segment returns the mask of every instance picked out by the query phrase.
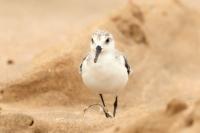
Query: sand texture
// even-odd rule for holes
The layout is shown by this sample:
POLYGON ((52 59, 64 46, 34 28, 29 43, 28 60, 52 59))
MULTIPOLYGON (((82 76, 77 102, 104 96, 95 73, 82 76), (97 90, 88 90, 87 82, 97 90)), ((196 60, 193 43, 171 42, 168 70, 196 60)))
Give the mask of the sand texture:
MULTIPOLYGON (((75 3, 66 2, 70 5, 77 5, 76 10, 68 5, 68 10, 61 6, 63 1, 59 4, 52 3, 48 6, 47 5, 42 8, 33 2, 38 10, 23 1, 24 5, 6 2, 3 4, 11 6, 13 10, 20 8, 17 6, 23 6, 27 8, 32 16, 28 17, 28 13, 20 10, 19 14, 13 15, 19 18, 14 18, 8 10, 6 16, 0 14, 4 20, 1 25, 6 24, 9 28, 2 30, 8 32, 0 32, 2 43, 0 46, 2 51, 0 87, 0 133, 200 133, 200 83, 200 1, 196 0, 162 0, 158 1, 142 0, 129 0, 128 2, 111 0, 107 5, 105 1, 94 3, 88 1, 89 5, 84 7, 76 4, 81 2, 81 0, 76 0, 75 3), (115 38, 117 47, 128 57, 129 63, 132 66, 133 72, 129 79, 129 82, 124 92, 119 96, 119 109, 117 113, 117 117, 112 119, 105 119, 102 111, 95 107, 88 111, 84 115, 83 111, 88 105, 100 102, 99 97, 91 92, 84 86, 79 73, 79 64, 89 50, 89 44, 91 33, 97 29, 102 29, 110 31, 115 38), (101 6, 90 16, 92 5, 101 6), (73 17, 70 18, 70 14, 83 19, 79 21, 73 17), (20 18, 16 23, 24 22, 21 24, 12 24, 20 18), (55 17, 57 13, 61 16, 55 17), (54 8, 60 8, 56 11, 54 8), (13 26, 14 32, 10 26, 13 26), (23 50, 23 54, 19 55, 23 50)), ((111 111, 114 98, 106 95, 106 101, 111 111)))

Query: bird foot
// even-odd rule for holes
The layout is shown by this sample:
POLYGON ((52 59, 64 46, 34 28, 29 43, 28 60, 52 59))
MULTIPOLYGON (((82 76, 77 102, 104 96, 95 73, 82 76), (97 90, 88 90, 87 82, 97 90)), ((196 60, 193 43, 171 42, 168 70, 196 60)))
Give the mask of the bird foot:
POLYGON ((94 104, 90 105, 86 108, 85 108, 83 112, 84 112, 84 115, 88 110, 89 109, 94 106, 99 106, 102 110, 104 113, 107 119, 108 118, 112 118, 112 115, 108 112, 107 107, 106 109, 103 105, 99 104, 94 104))
POLYGON ((108 118, 112 118, 113 116, 108 112, 104 112, 107 119, 108 118))

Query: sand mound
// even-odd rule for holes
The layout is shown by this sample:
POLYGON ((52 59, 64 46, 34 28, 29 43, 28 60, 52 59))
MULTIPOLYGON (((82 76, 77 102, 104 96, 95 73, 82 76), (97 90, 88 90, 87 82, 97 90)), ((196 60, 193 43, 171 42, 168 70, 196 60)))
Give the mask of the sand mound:
POLYGON ((159 111, 151 113, 149 115, 142 119, 136 122, 136 124, 131 125, 120 131, 118 132, 121 133, 161 133, 159 132, 168 133, 174 133, 179 131, 185 128, 185 129, 191 127, 193 124, 193 122, 191 118, 190 117, 191 115, 192 114, 187 112, 187 104, 179 100, 172 100, 168 105, 164 111, 159 111))
POLYGON ((1 133, 8 133, 13 132, 13 130, 17 132, 23 131, 26 132, 26 130, 32 129, 30 128, 33 126, 34 122, 33 118, 29 116, 21 114, 3 114, 1 115, 0 116, 0 120, 1 118, 0 125, 0 129, 1 133))
MULTIPOLYGON (((83 35, 76 35, 79 37, 70 42, 66 42, 66 46, 59 46, 58 49, 64 49, 71 46, 70 50, 67 50, 61 54, 54 48, 43 53, 34 60, 34 65, 32 71, 24 76, 24 78, 13 82, 1 89, 0 102, 5 105, 10 105, 17 104, 13 107, 17 108, 17 105, 30 106, 39 109, 33 115, 33 108, 26 108, 28 114, 34 118, 36 117, 44 122, 44 126, 36 128, 30 130, 30 132, 41 132, 46 131, 59 133, 68 131, 73 132, 82 132, 86 130, 89 132, 116 132, 159 133, 192 132, 199 131, 198 124, 199 122, 198 109, 198 103, 190 114, 191 103, 195 101, 199 98, 199 88, 200 84, 199 79, 200 72, 199 68, 200 64, 199 60, 200 54, 199 36, 200 36, 200 12, 191 8, 187 1, 174 0, 166 1, 153 2, 141 1, 131 2, 126 6, 112 15, 87 29, 80 31, 83 35), (86 54, 91 33, 98 28, 104 29, 113 33, 117 43, 117 47, 126 54, 133 69, 134 73, 131 77, 125 92, 120 97, 120 109, 117 118, 112 120, 101 119, 101 117, 96 110, 96 115, 88 115, 85 120, 81 115, 84 106, 97 102, 97 97, 87 90, 81 80, 79 73, 79 64, 81 60, 86 54), (53 111, 60 110, 64 112, 49 112, 54 106, 63 107, 53 111), (61 117, 65 121, 52 121, 61 117), (169 103, 164 111, 156 111, 164 108, 167 103, 169 103), (43 110, 40 106, 46 106, 48 110, 43 110), (177 100, 170 101, 174 98, 182 99, 181 101, 177 100), (182 100, 190 103, 187 106, 182 100), (43 118, 48 113, 47 118, 43 118), (126 122, 130 120, 130 125, 126 122)), ((108 104, 112 102, 112 98, 108 98, 108 104)), ((33 122, 39 127, 41 123, 33 122)), ((23 128, 28 133, 30 129, 23 128)), ((1 108, 6 111, 6 106, 1 108)), ((11 119, 7 115, 6 119, 11 119)))
POLYGON ((31 99, 29 102, 33 102, 40 105, 41 101, 46 102, 50 102, 47 98, 56 100, 52 103, 59 104, 69 104, 73 102, 78 102, 86 100, 85 96, 89 95, 90 93, 85 90, 81 81, 81 79, 79 75, 79 67, 78 63, 73 60, 77 58, 75 58, 69 54, 66 54, 61 57, 57 58, 52 61, 47 61, 47 63, 35 68, 36 70, 28 74, 21 80, 16 81, 16 83, 9 85, 6 89, 2 89, 1 93, 2 95, 2 102, 14 102, 24 100, 22 101, 31 99), (61 97, 65 99, 59 100, 55 97, 61 97), (32 98, 33 98, 35 99, 33 101, 32 98), (40 95, 40 97, 37 96, 40 95))
POLYGON ((18 127, 20 128, 32 126, 34 124, 34 120, 30 117, 25 115, 19 114, 8 114, 6 115, 1 115, 0 118, 1 116, 1 121, 0 125, 4 127, 18 127))
POLYGON ((199 124, 200 124, 199 117, 200 116, 199 109, 199 105, 198 103, 189 107, 187 107, 186 103, 183 102, 179 100, 172 100, 168 105, 164 111, 160 111, 149 114, 148 116, 136 122, 136 124, 131 124, 127 127, 125 129, 119 130, 116 132, 122 133, 126 132, 127 133, 161 133, 159 132, 168 133, 196 133, 200 131, 199 124), (170 111, 170 115, 169 113, 170 111))

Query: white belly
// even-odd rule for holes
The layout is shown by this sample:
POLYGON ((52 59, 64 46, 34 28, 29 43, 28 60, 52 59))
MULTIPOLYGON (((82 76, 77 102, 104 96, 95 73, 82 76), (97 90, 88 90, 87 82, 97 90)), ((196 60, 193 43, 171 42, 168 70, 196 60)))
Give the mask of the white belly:
POLYGON ((116 60, 111 59, 106 61, 100 60, 98 60, 97 63, 89 62, 91 63, 85 63, 83 66, 82 78, 84 83, 85 83, 88 88, 98 93, 110 93, 117 94, 120 90, 124 88, 128 80, 128 74, 126 69, 124 65, 116 61, 116 60))

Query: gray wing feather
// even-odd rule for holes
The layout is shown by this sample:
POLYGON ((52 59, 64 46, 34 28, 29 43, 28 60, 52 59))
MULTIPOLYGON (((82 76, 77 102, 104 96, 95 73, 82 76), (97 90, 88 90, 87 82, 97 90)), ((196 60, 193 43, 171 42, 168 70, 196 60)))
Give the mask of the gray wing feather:
POLYGON ((87 58, 87 57, 88 56, 84 57, 80 65, 80 73, 82 73, 82 68, 84 60, 87 58))
POLYGON ((130 65, 129 65, 126 57, 124 55, 123 58, 124 56, 125 66, 127 70, 127 73, 130 74, 131 70, 130 65))

